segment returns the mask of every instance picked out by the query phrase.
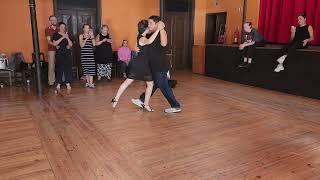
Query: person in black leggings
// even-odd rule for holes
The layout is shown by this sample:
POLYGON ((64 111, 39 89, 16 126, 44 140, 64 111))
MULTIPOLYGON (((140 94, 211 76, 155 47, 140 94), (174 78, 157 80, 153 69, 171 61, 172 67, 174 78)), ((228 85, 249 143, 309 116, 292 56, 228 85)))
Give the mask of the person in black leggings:
POLYGON ((303 13, 298 16, 298 23, 299 25, 297 27, 291 26, 291 42, 285 46, 281 49, 281 57, 277 59, 278 64, 274 71, 277 72, 284 70, 284 68, 283 64, 287 57, 289 56, 297 50, 295 49, 302 49, 307 47, 309 42, 313 41, 314 39, 312 26, 307 24, 306 21, 306 15, 303 13))
POLYGON ((249 68, 252 62, 252 59, 254 55, 256 47, 263 47, 264 45, 264 40, 262 36, 257 30, 252 27, 252 23, 250 22, 245 22, 243 26, 244 30, 243 37, 243 42, 244 43, 240 44, 239 49, 242 53, 243 57, 243 62, 237 67, 242 68, 249 68))

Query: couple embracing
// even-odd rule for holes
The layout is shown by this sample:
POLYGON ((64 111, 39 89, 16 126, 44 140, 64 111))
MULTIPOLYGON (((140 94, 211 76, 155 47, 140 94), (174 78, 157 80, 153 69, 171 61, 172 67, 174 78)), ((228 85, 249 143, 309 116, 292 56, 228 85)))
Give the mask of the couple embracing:
POLYGON ((171 107, 165 110, 166 113, 176 113, 182 111, 179 103, 176 99, 173 92, 171 87, 168 82, 168 78, 167 73, 169 69, 168 63, 166 62, 165 55, 165 47, 167 44, 167 34, 165 30, 165 24, 161 20, 160 16, 152 16, 147 20, 141 20, 138 24, 138 29, 137 46, 139 51, 135 59, 132 60, 130 69, 126 79, 121 85, 115 97, 111 101, 113 108, 115 108, 121 96, 126 89, 134 80, 138 80, 145 81, 147 85, 145 93, 141 94, 138 99, 132 99, 132 103, 138 106, 148 112, 152 112, 154 110, 149 106, 150 98, 158 88, 159 88, 164 96, 167 100, 171 107))

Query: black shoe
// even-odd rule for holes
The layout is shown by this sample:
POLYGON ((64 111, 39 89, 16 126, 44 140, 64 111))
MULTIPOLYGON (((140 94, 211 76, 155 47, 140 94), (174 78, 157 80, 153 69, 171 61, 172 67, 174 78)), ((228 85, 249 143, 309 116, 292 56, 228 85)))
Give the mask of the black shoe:
POLYGON ((246 62, 242 62, 239 66, 238 64, 238 68, 242 68, 246 67, 248 63, 246 62))
POLYGON ((112 107, 115 108, 116 108, 116 106, 118 102, 114 97, 111 101, 112 107))
POLYGON ((243 67, 249 69, 251 67, 251 63, 245 63, 247 64, 243 67))
POLYGON ((144 111, 147 112, 154 112, 154 110, 149 106, 147 106, 143 104, 142 106, 144 111))

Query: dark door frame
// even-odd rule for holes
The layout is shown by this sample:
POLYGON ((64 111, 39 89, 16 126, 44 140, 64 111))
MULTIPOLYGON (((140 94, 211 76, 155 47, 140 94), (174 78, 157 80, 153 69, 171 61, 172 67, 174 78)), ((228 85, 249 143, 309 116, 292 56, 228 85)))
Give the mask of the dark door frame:
POLYGON ((227 19, 228 16, 226 15, 228 15, 227 12, 228 11, 224 11, 224 12, 210 13, 206 13, 206 17, 205 22, 206 20, 205 29, 205 43, 207 44, 206 40, 208 39, 206 39, 207 37, 206 38, 208 31, 207 26, 208 28, 208 16, 213 15, 225 14, 227 19))
MULTIPOLYGON (((190 52, 189 56, 191 59, 190 66, 191 66, 190 68, 192 69, 192 63, 193 51, 192 49, 194 45, 194 27, 195 11, 195 0, 186 0, 190 2, 191 6, 190 19, 191 19, 190 28, 190 34, 189 36, 191 44, 190 46, 191 48, 189 54, 190 52)), ((165 0, 160 0, 160 15, 162 19, 164 17, 165 9, 165 0)))
MULTIPOLYGON (((101 26, 101 21, 102 11, 101 7, 102 9, 101 2, 103 0, 95 0, 97 1, 96 14, 96 27, 97 25, 96 29, 99 30, 101 26)), ((57 0, 53 0, 53 2, 54 14, 56 15, 58 11, 57 4, 57 0)), ((81 10, 84 8, 73 8, 73 9, 77 10, 81 10)), ((89 9, 93 9, 91 8, 86 8, 89 9)))

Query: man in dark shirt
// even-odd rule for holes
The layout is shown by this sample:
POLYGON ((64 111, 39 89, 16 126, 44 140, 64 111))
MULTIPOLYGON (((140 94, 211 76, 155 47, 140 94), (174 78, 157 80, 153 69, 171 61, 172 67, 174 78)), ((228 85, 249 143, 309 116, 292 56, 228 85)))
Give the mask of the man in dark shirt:
MULTIPOLYGON (((167 44, 167 33, 163 28, 153 43, 148 46, 148 57, 153 77, 154 85, 152 96, 155 91, 159 88, 171 106, 172 107, 165 110, 166 113, 174 113, 181 112, 181 108, 179 103, 176 99, 172 90, 168 82, 168 78, 167 73, 169 69, 169 65, 166 60, 165 55, 165 48, 167 44)), ((149 31, 154 32, 157 28, 157 23, 162 23, 160 16, 152 16, 148 18, 149 27, 149 31)), ((132 99, 132 102, 141 108, 144 100, 145 93, 142 93, 139 99, 132 99)))
POLYGON ((245 22, 243 28, 244 26, 243 39, 242 37, 243 42, 244 43, 240 44, 239 49, 242 53, 243 55, 243 62, 237 67, 242 68, 249 68, 252 62, 252 59, 255 51, 255 47, 260 47, 264 46, 264 40, 262 36, 257 30, 252 27, 252 23, 250 22, 245 22))

